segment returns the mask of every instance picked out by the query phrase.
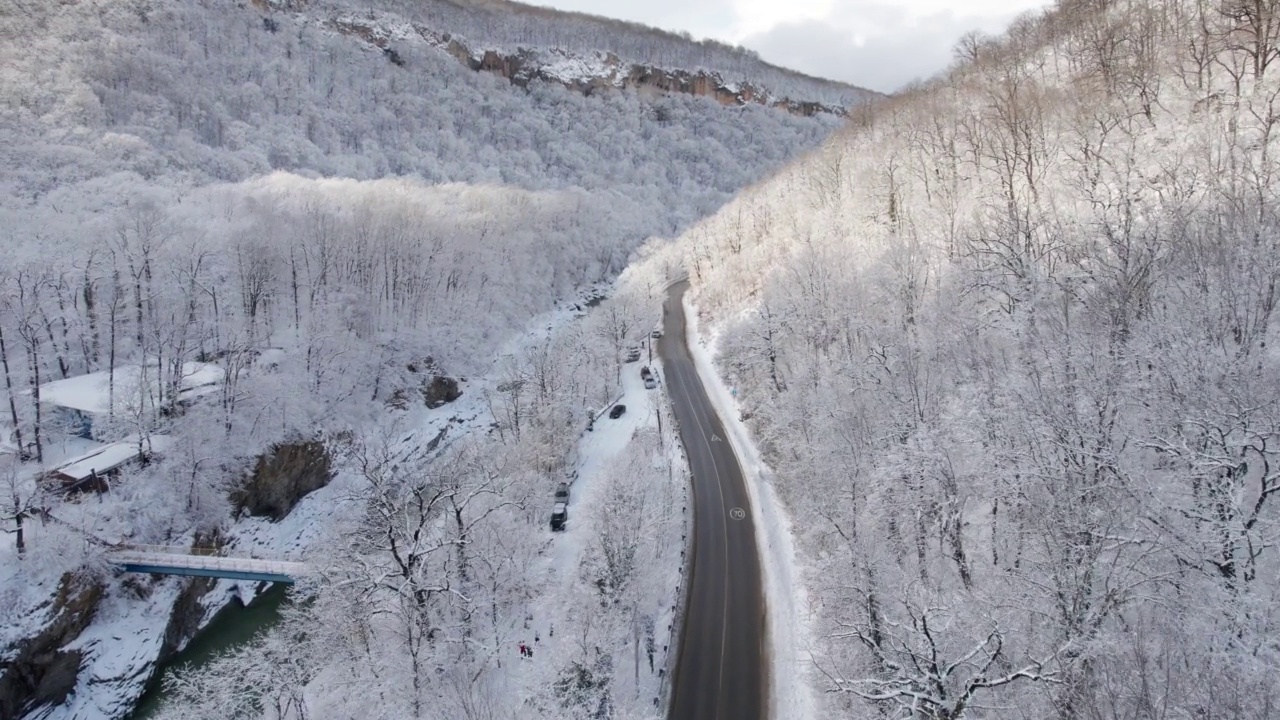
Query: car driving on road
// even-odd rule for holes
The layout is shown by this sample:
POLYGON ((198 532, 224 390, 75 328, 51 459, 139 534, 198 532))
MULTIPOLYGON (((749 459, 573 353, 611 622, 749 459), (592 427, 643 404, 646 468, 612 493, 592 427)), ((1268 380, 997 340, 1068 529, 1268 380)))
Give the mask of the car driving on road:
POLYGON ((550 519, 550 526, 552 531, 563 531, 566 526, 568 517, 567 506, 564 502, 557 502, 553 507, 552 513, 550 519))
POLYGON ((622 404, 618 404, 613 407, 608 416, 612 419, 616 419, 620 417, 624 414, 626 410, 626 406, 622 404))

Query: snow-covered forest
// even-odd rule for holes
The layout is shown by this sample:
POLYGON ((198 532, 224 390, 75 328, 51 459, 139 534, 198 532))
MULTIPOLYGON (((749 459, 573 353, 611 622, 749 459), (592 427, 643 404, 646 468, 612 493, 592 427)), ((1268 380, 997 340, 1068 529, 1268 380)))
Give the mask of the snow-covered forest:
POLYGON ((1280 114, 1280 4, 1270 0, 1060 0, 1051 12, 1021 17, 1002 38, 967 37, 950 72, 867 111, 813 155, 745 194, 680 239, 700 308, 718 331, 719 369, 733 388, 795 526, 808 598, 808 677, 827 705, 821 717, 1274 718, 1280 705, 1280 391, 1275 318, 1280 232, 1276 157, 1280 114))
MULTIPOLYGON (((396 44, 397 63, 376 47, 331 29, 321 7, 313 13, 269 13, 216 0, 195 3, 91 0, 73 5, 40 3, 0 17, 5 36, 26 38, 22 45, 6 44, 0 126, 13 141, 3 148, 6 206, 42 198, 67 213, 133 182, 180 184, 244 180, 278 170, 313 176, 371 179, 389 176, 417 176, 428 182, 500 183, 535 190, 575 187, 620 193, 645 207, 639 232, 664 233, 716 209, 731 193, 825 136, 837 123, 833 118, 802 119, 756 106, 726 110, 711 101, 679 95, 643 100, 632 93, 609 93, 586 99, 540 83, 516 92, 502 80, 470 71, 418 36, 396 44)), ((619 224, 638 221, 624 212, 615 212, 619 224)))
MULTIPOLYGON (((665 404, 652 391, 606 434, 582 435, 591 418, 639 383, 623 356, 656 322, 662 287, 676 270, 657 266, 617 276, 649 236, 676 233, 832 132, 834 117, 801 118, 761 106, 726 108, 708 98, 611 92, 588 97, 539 82, 524 88, 468 68, 427 42, 400 42, 393 57, 328 25, 334 14, 370 8, 339 3, 265 3, 87 0, 75 4, 14 1, 0 16, 0 328, 0 710, 0 716, 65 703, 49 717, 123 717, 130 711, 158 655, 178 647, 237 591, 226 582, 120 578, 103 555, 113 543, 217 546, 235 554, 303 558, 324 572, 303 590, 311 600, 265 641, 177 687, 176 716, 237 717, 226 690, 250 676, 265 684, 235 700, 279 716, 372 717, 366 700, 378 692, 384 717, 480 717, 504 713, 630 717, 656 702, 677 580, 683 469, 665 404), (575 512, 568 541, 549 543, 546 517, 553 488, 585 467, 596 467, 588 486, 609 513, 575 512), (538 604, 567 614, 554 647, 521 672, 510 667, 522 615, 538 604), (277 488, 262 479, 292 461, 314 485, 277 488), (643 642, 630 666, 619 653, 643 642)), ((662 63, 722 57, 659 34, 662 63)), ((622 26, 599 46, 639 56, 650 50, 622 26)))

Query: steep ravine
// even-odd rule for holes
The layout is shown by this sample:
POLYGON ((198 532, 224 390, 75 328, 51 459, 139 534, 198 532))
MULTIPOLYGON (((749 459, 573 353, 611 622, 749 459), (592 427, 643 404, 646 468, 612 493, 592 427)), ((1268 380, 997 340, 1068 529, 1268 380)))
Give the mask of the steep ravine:
POLYGON ((281 618, 282 607, 288 602, 287 585, 273 585, 247 603, 234 599, 213 615, 200 631, 182 650, 171 657, 157 663, 154 674, 145 691, 128 717, 132 720, 147 720, 158 713, 168 696, 162 684, 165 677, 175 670, 198 670, 225 652, 232 651, 248 643, 259 633, 275 625, 281 618))
MULTIPOLYGON (((19 643, 12 660, 0 662, 0 720, 37 716, 44 718, 95 716, 113 718, 127 717, 161 669, 186 647, 230 603, 246 604, 263 589, 260 584, 197 578, 120 575, 102 580, 70 574, 63 577, 47 607, 48 618, 38 633, 19 643)), ((190 545, 200 548, 222 548, 263 523, 260 517, 270 517, 274 524, 285 521, 303 498, 328 484, 333 475, 331 457, 323 444, 316 442, 281 443, 259 458, 254 471, 232 499, 243 517, 224 534, 194 537, 190 545)), ((280 554, 291 548, 277 548, 280 554)))
POLYGON ((83 650, 67 647, 78 639, 94 618, 106 587, 97 580, 68 573, 62 577, 48 607, 50 618, 39 633, 18 644, 13 659, 0 663, 0 719, 17 718, 36 708, 63 703, 76 686, 78 673, 83 659, 83 650))

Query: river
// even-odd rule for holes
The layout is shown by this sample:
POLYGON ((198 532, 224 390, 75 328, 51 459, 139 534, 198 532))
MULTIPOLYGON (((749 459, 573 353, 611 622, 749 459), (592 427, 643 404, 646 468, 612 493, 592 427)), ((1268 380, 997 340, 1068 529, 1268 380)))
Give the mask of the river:
POLYGON ((155 716, 168 695, 163 686, 163 679, 175 670, 204 666, 221 653, 232 650, 248 642, 260 631, 270 628, 281 619, 281 607, 287 603, 287 584, 274 584, 245 607, 235 601, 224 607, 206 627, 198 633, 185 649, 163 664, 130 716, 130 720, 149 720, 155 716))

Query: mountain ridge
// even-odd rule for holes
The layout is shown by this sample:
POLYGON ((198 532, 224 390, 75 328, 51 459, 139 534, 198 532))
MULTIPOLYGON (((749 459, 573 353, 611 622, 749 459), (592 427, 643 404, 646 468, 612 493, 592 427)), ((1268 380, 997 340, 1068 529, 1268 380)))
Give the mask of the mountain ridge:
MULTIPOLYGON (((496 49, 473 49, 462 40, 446 32, 437 32, 425 26, 411 23, 412 30, 425 41, 446 53, 471 70, 493 74, 508 80, 517 87, 525 88, 533 81, 551 82, 588 96, 600 91, 632 89, 680 93, 712 98, 724 106, 740 106, 752 103, 783 110, 806 118, 821 113, 847 117, 850 108, 783 97, 775 97, 766 89, 747 82, 736 83, 727 80, 718 72, 704 69, 692 70, 662 68, 652 65, 625 62, 615 53, 596 51, 590 56, 583 56, 557 48, 542 49, 521 47, 512 53, 496 49)), ((340 17, 324 21, 325 25, 337 32, 357 37, 385 52, 391 62, 403 67, 405 63, 393 45, 398 34, 376 23, 367 23, 351 17, 340 17)))
POLYGON ((822 112, 844 115, 854 106, 885 94, 833 80, 817 77, 765 62, 753 51, 708 39, 697 41, 688 35, 591 14, 565 11, 510 2, 461 3, 444 0, 411 3, 400 0, 380 0, 356 9, 338 0, 251 0, 252 5, 266 13, 286 12, 303 13, 358 34, 386 50, 395 39, 407 40, 416 35, 445 51, 472 69, 496 72, 517 83, 532 79, 560 82, 570 89, 644 87, 713 97, 725 105, 752 103, 772 105, 801 115, 822 112), (553 51, 597 68, 601 74, 577 85, 563 83, 563 77, 536 59, 553 51))

